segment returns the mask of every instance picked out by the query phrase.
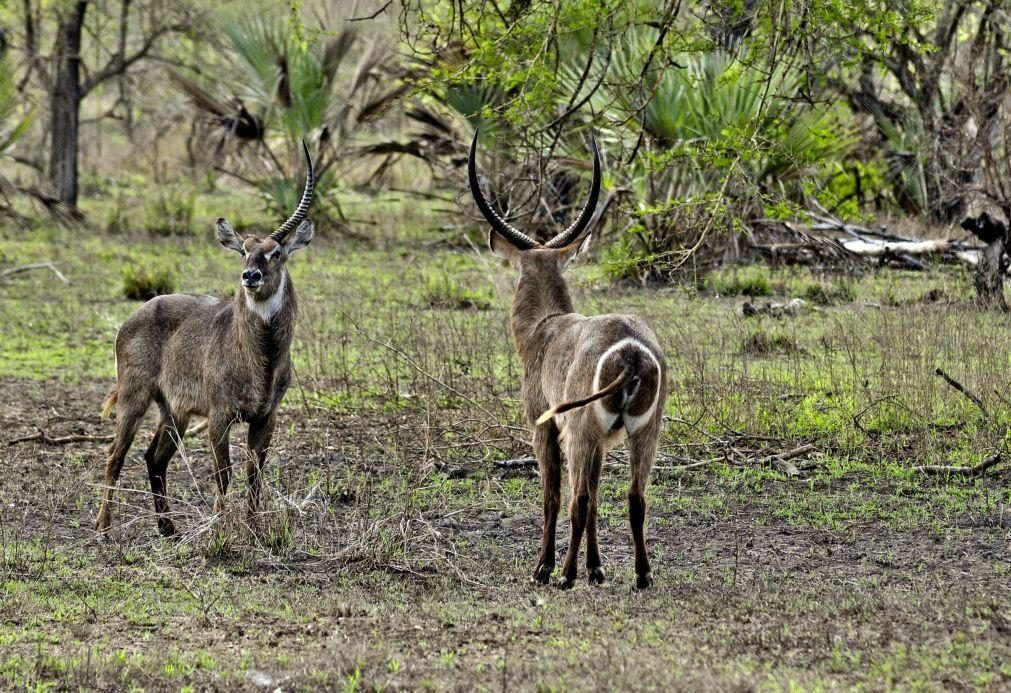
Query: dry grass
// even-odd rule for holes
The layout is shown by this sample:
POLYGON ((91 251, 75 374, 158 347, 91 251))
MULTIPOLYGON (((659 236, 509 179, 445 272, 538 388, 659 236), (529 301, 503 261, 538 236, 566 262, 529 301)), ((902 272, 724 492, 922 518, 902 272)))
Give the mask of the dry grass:
MULTIPOLYGON (((371 239, 351 242, 322 237, 290 262, 301 310, 294 352, 296 379, 285 401, 266 476, 267 500, 255 531, 242 513, 242 473, 234 479, 225 516, 213 517, 209 449, 200 435, 169 466, 169 495, 182 537, 174 543, 157 539, 141 454, 153 430, 149 421, 135 443, 118 492, 112 541, 99 543, 91 529, 105 450, 100 445, 46 446, 38 442, 0 448, 6 473, 0 480, 0 541, 3 589, 0 679, 10 686, 196 688, 639 688, 992 686, 1008 685, 1008 491, 1006 470, 970 480, 920 476, 915 464, 974 463, 1005 445, 1011 398, 1005 379, 1011 331, 993 316, 968 309, 969 279, 957 270, 922 276, 891 272, 843 279, 790 270, 748 270, 777 300, 805 295, 813 284, 834 299, 790 318, 743 318, 736 300, 677 288, 659 291, 617 287, 598 280, 593 266, 573 273, 576 305, 585 311, 633 311, 651 320, 671 358, 673 393, 650 501, 650 543, 657 583, 648 594, 633 594, 624 502, 627 471, 620 451, 607 462, 602 490, 601 537, 609 583, 565 593, 528 585, 539 533, 539 487, 534 469, 496 467, 496 462, 530 455, 516 396, 520 375, 506 326, 511 271, 466 250, 418 246, 418 228, 437 235, 438 212, 387 198, 351 205, 371 239), (796 478, 760 460, 804 445, 796 478), (940 366, 980 397, 988 416, 933 373, 940 366), (453 299, 464 289, 491 301, 486 311, 453 299), (743 349, 756 334, 775 337, 773 349, 743 349), (919 300, 933 288, 950 297, 942 303, 919 300)), ((152 240, 142 235, 82 238, 70 251, 63 231, 5 245, 5 264, 58 260, 71 285, 28 273, 2 286, 0 376, 9 395, 0 422, 11 438, 40 427, 52 434, 108 434, 97 413, 111 382, 111 344, 116 327, 136 306, 118 297, 122 266, 171 254, 178 263, 182 291, 227 295, 239 269, 210 239, 209 225, 191 239, 152 240)))

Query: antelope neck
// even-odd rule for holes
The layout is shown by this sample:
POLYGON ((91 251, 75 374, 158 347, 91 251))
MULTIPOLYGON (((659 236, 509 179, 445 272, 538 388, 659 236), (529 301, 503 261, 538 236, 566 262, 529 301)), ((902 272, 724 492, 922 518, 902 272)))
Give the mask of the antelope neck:
POLYGON ((552 317, 573 312, 573 306, 563 279, 560 274, 534 279, 521 274, 512 306, 512 327, 517 343, 530 343, 535 333, 544 321, 552 317))

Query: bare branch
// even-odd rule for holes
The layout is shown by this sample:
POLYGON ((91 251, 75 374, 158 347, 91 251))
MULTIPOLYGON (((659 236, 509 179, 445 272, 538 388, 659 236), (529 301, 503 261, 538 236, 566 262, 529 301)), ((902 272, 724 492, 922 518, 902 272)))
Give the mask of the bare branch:
POLYGON ((963 476, 971 478, 977 477, 983 474, 989 469, 999 464, 1002 460, 1002 456, 999 452, 972 467, 941 465, 921 465, 913 467, 913 470, 929 475, 940 475, 963 476))

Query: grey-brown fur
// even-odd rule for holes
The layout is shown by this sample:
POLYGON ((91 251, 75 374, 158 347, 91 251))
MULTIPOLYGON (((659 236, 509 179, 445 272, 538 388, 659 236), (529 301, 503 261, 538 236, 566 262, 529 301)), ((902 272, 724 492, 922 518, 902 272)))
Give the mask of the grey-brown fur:
POLYGON ((533 578, 546 584, 555 566, 555 535, 560 502, 561 449, 564 445, 571 489, 569 545, 562 571, 562 586, 570 587, 576 578, 578 555, 584 532, 587 540, 586 566, 590 582, 604 582, 597 536, 597 499, 603 457, 607 450, 627 435, 631 472, 629 515, 634 545, 637 586, 643 588, 652 583, 645 541, 645 489, 656 452, 667 391, 665 359, 654 335, 646 323, 635 316, 613 315, 586 317, 575 313, 562 274, 563 267, 589 243, 589 235, 580 241, 592 218, 601 183, 599 154, 592 138, 593 172, 588 200, 575 223, 542 245, 506 222, 492 208, 481 190, 476 163, 477 133, 469 154, 468 172, 471 190, 480 211, 491 226, 489 243, 494 253, 507 259, 520 273, 512 307, 512 332, 525 370, 522 397, 527 418, 534 424, 533 442, 540 469, 544 496, 544 521, 540 556, 533 578))
POLYGON ((625 437, 629 451, 631 480, 628 497, 638 587, 646 587, 652 582, 644 535, 645 489, 656 452, 667 391, 665 358, 652 331, 641 318, 623 315, 585 316, 575 313, 561 272, 586 241, 558 249, 540 248, 519 251, 493 230, 490 241, 494 252, 508 258, 520 273, 512 307, 512 331, 524 369, 522 396, 526 417, 533 423, 545 411, 562 403, 589 397, 626 371, 625 382, 619 390, 599 400, 600 409, 617 420, 605 429, 596 403, 561 414, 534 429, 534 449, 539 462, 544 496, 544 523, 539 560, 533 578, 546 584, 555 566, 555 534, 560 502, 560 469, 563 448, 568 467, 571 493, 570 512, 571 537, 562 570, 562 586, 571 586, 576 578, 579 547, 585 531, 587 544, 586 567, 590 582, 604 581, 597 536, 597 499, 604 453, 625 437), (599 360, 611 347, 629 338, 638 342, 618 349, 603 363, 596 391, 594 381, 599 360), (624 421, 643 415, 652 408, 652 414, 630 433, 624 421))
POLYGON ((145 454, 160 533, 167 536, 176 531, 167 514, 166 468, 192 415, 206 416, 215 469, 216 493, 215 512, 221 512, 230 477, 229 430, 233 423, 248 422, 248 508, 254 520, 259 501, 261 472, 274 428, 277 408, 289 384, 291 374, 290 349, 296 313, 296 296, 285 263, 291 253, 309 243, 313 234, 312 222, 305 220, 280 244, 272 237, 239 239, 226 220, 218 219, 217 238, 222 245, 243 255, 243 282, 230 302, 206 296, 180 295, 160 296, 146 303, 123 324, 116 338, 117 386, 106 402, 106 410, 117 409, 116 433, 105 468, 105 489, 96 527, 103 532, 111 526, 110 502, 124 461, 142 419, 152 401, 159 407, 160 419, 155 435, 145 454))

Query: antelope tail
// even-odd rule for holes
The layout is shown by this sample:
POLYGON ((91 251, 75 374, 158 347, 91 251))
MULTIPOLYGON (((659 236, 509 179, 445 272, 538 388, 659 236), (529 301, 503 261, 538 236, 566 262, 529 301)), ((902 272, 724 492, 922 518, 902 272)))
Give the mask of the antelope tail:
POLYGON ((631 375, 629 369, 625 368, 612 382, 602 389, 584 398, 559 404, 545 411, 536 421, 536 425, 541 425, 547 422, 557 415, 571 410, 583 407, 620 389, 630 379, 631 375))
POLYGON ((114 408, 118 401, 118 388, 110 393, 104 402, 102 412, 101 414, 102 418, 112 418, 112 413, 114 408))

